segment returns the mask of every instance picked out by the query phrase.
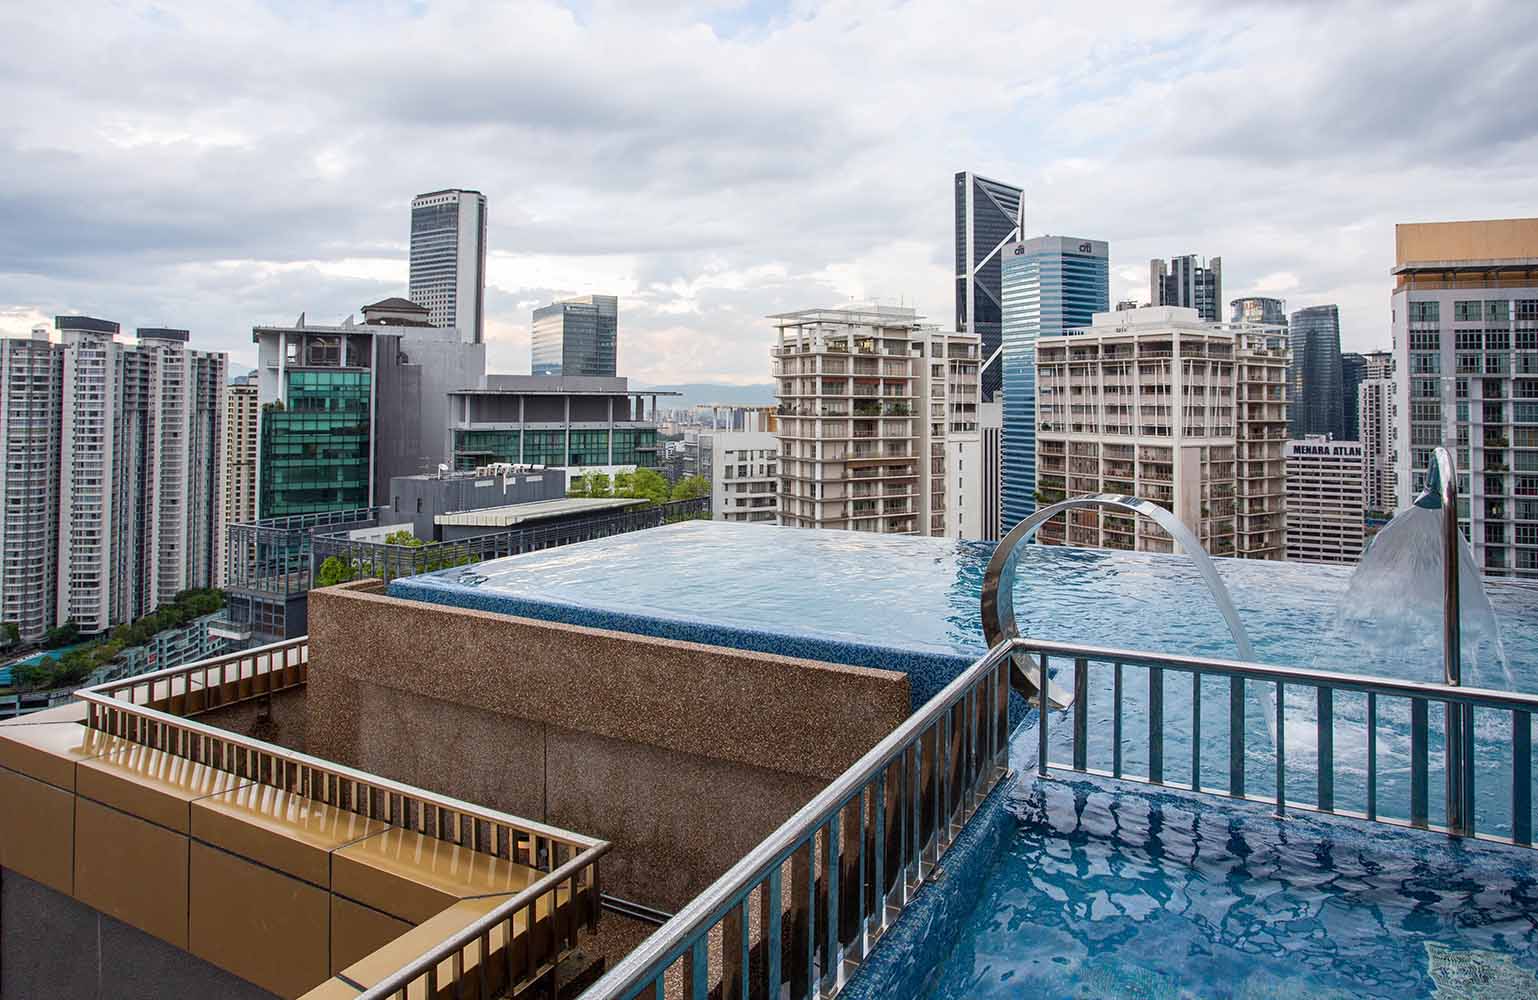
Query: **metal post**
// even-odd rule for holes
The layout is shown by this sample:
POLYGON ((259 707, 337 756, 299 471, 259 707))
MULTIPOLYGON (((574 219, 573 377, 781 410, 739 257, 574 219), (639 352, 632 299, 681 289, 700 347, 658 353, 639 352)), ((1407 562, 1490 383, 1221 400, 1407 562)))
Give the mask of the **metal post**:
MULTIPOLYGON (((1461 687, 1461 632, 1460 575, 1461 549, 1459 536, 1456 468, 1450 452, 1443 446, 1434 450, 1432 465, 1428 470, 1426 491, 1417 501, 1418 506, 1441 509, 1442 520, 1444 614, 1443 619, 1444 683, 1450 687, 1461 687)), ((1445 708, 1446 772, 1445 780, 1448 833, 1459 836, 1471 836, 1474 832, 1474 802, 1472 750, 1473 710, 1471 705, 1448 701, 1445 708)))

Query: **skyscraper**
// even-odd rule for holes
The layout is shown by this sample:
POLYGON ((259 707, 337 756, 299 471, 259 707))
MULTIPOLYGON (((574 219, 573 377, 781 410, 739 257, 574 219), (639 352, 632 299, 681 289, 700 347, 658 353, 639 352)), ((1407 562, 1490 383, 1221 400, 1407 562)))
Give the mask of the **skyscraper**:
POLYGON ((6 340, 0 354, 7 406, 0 438, 5 454, 0 483, 7 504, 0 525, 4 571, 0 576, 0 610, 32 640, 56 625, 73 622, 90 635, 153 611, 183 589, 213 585, 222 551, 221 462, 226 356, 188 349, 188 331, 141 327, 137 344, 121 341, 119 323, 82 316, 57 317, 58 343, 42 327, 28 340, 6 340))
POLYGON ((463 341, 478 344, 484 341, 484 303, 487 203, 485 195, 474 190, 450 189, 418 195, 412 202, 409 287, 408 299, 428 309, 431 326, 458 328, 463 341))
POLYGON ((617 372, 617 297, 610 295, 589 295, 560 301, 534 310, 531 332, 531 373, 536 376, 588 376, 614 378, 617 372))
MULTIPOLYGON (((1021 188, 968 172, 958 172, 954 178, 955 224, 955 330, 980 335, 982 359, 985 364, 1000 347, 1002 332, 1001 256, 1007 243, 1021 239, 1025 197, 1021 188)), ((984 371, 982 379, 982 401, 990 401, 1002 383, 999 366, 993 364, 984 371)))
POLYGON ((0 620, 17 624, 22 640, 36 641, 57 624, 56 560, 57 554, 63 347, 50 341, 47 326, 38 326, 29 337, 0 337, 0 390, 5 402, 0 408, 0 561, 0 620))
POLYGON ((1095 313, 1109 310, 1108 243, 1080 238, 1046 236, 1012 244, 1005 250, 1002 268, 1004 413, 1003 418, 1002 517, 1000 528, 1005 533, 1036 509, 1036 343, 1039 338, 1062 336, 1072 328, 1090 326, 1095 313))
POLYGON ((1291 376, 1292 404, 1290 434, 1295 440, 1310 435, 1325 435, 1344 440, 1346 434, 1338 306, 1324 305, 1297 310, 1292 314, 1289 327, 1293 364, 1291 376))
POLYGON ((1188 307, 1196 309, 1201 319, 1207 322, 1222 322, 1222 298, 1221 257, 1212 257, 1209 262, 1191 254, 1173 258, 1167 263, 1161 259, 1153 259, 1150 263, 1150 304, 1188 307))
POLYGON ((1434 446, 1444 445, 1453 452, 1460 476, 1460 512, 1467 511, 1464 529, 1482 573, 1538 580, 1538 458, 1538 335, 1538 218, 1402 225, 1396 226, 1395 286, 1391 296, 1395 368, 1393 379, 1397 502, 1408 505, 1423 487, 1434 446))
MULTIPOLYGON (((224 521, 226 525, 251 523, 257 519, 257 480, 259 401, 257 376, 253 373, 233 380, 225 389, 226 428, 223 454, 224 470, 224 521)), ((227 566, 222 562, 218 567, 218 576, 221 587, 225 581, 227 566)))
POLYGON ((1389 514, 1397 509, 1397 491, 1394 431, 1396 408, 1394 379, 1391 369, 1381 377, 1368 377, 1358 388, 1359 426, 1363 451, 1365 510, 1377 514, 1389 514))

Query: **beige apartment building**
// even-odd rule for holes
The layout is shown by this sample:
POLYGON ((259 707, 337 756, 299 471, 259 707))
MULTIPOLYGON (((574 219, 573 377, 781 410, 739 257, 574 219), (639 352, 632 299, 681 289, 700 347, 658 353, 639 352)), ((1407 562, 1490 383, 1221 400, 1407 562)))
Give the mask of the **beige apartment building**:
MULTIPOLYGON (((248 524, 257 519, 257 471, 259 404, 257 380, 254 373, 236 379, 225 387, 226 420, 223 447, 224 481, 223 516, 225 525, 248 524)), ((226 582, 227 562, 222 560, 216 571, 220 587, 226 582)))
MULTIPOLYGON (((1284 542, 1283 509, 1286 350, 1280 329, 1251 324, 1206 324, 1188 307, 1151 307, 1095 314, 1091 327, 1037 341, 1038 499, 1042 504, 1093 493, 1136 495, 1172 510, 1213 555, 1282 558, 1284 542)), ((1044 525, 1039 536, 1045 543, 1159 552, 1175 551, 1173 539, 1155 523, 1113 511, 1078 510, 1044 525)))
POLYGON ((910 308, 869 306, 843 309, 814 309, 772 316, 779 337, 773 352, 777 399, 780 478, 780 524, 789 526, 939 536, 955 533, 948 527, 957 504, 954 478, 947 475, 948 441, 954 436, 977 435, 979 336, 938 330, 910 308))

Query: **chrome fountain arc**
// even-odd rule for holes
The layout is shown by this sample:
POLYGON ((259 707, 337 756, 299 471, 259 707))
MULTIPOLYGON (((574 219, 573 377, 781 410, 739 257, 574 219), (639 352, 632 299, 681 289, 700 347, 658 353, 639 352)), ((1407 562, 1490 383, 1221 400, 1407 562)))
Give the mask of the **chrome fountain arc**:
MULTIPOLYGON (((1111 509, 1148 517, 1169 533, 1198 567, 1232 635, 1241 661, 1252 662, 1256 659, 1247 634, 1233 606, 1231 597, 1212 561, 1195 536, 1172 512, 1150 501, 1129 495, 1098 494, 1067 499, 1043 508, 1017 524, 998 545, 985 572, 981 601, 981 614, 986 641, 991 649, 1006 639, 1020 638, 1013 601, 1016 570, 1021 546, 1051 518, 1064 511, 1076 509, 1111 509)), ((1012 684, 1023 696, 1032 700, 1037 693, 1039 668, 1017 656, 1013 661, 1012 684)), ((1074 697, 1046 679, 1048 703, 1059 709, 1072 706, 1074 697)))

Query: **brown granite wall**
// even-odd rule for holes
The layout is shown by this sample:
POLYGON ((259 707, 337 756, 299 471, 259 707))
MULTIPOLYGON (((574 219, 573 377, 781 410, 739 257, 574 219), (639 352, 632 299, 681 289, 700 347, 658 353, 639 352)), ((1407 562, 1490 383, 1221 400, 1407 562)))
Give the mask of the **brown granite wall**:
POLYGON ((405 782, 610 840, 616 846, 604 866, 606 892, 671 911, 684 904, 907 716, 910 696, 906 674, 753 653, 406 601, 385 596, 377 582, 365 581, 310 593, 310 669, 306 695, 307 752, 405 782))

